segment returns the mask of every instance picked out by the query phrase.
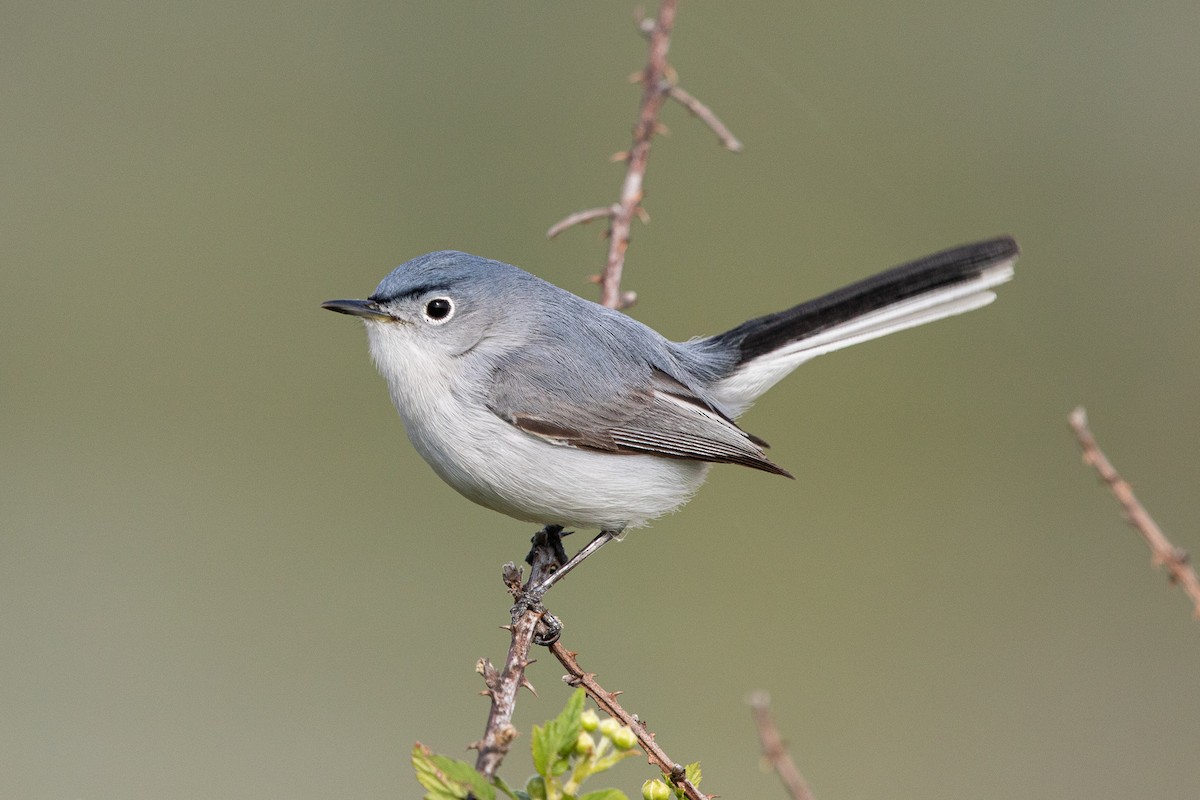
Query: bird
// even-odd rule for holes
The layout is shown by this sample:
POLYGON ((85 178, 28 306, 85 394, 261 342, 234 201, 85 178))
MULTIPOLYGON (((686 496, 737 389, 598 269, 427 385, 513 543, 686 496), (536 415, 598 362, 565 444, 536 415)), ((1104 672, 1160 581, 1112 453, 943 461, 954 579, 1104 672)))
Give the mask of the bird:
POLYGON ((518 520, 548 526, 599 529, 593 549, 684 505, 702 485, 712 464, 735 464, 786 477, 793 475, 766 455, 767 442, 740 427, 737 420, 763 394, 808 359, 878 337, 985 306, 995 298, 994 288, 1011 279, 1020 248, 1012 237, 1003 236, 952 248, 911 261, 784 310, 757 317, 720 333, 674 342, 620 311, 586 300, 515 266, 458 251, 436 251, 414 258, 391 271, 367 299, 326 300, 322 308, 360 318, 365 325, 371 358, 384 380, 413 447, 445 482, 467 499, 518 520))

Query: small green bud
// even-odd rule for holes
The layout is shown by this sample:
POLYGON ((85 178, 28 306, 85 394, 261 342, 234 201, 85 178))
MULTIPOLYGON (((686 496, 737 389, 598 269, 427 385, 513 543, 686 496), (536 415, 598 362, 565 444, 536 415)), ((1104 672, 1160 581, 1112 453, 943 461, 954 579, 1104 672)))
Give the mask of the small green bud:
POLYGON ((581 715, 581 723, 583 731, 591 732, 595 731, 599 724, 599 718, 596 712, 591 709, 585 709, 581 715))
POLYGON ((595 750, 596 744, 593 738, 589 733, 581 731, 576 741, 574 748, 577 755, 587 755, 591 753, 595 750))
POLYGON ((671 789, 660 779, 652 779, 644 782, 642 788, 642 796, 644 800, 668 800, 671 796, 671 789))
POLYGON ((545 782, 542 776, 536 774, 528 780, 525 787, 526 794, 533 800, 546 800, 547 796, 545 782))
POLYGON ((621 726, 612 734, 612 739, 614 746, 621 750, 629 750, 633 748, 637 745, 637 737, 629 726, 621 726))
POLYGON ((598 723, 598 730, 604 738, 612 739, 616 732, 620 728, 620 724, 613 718, 606 718, 598 723))

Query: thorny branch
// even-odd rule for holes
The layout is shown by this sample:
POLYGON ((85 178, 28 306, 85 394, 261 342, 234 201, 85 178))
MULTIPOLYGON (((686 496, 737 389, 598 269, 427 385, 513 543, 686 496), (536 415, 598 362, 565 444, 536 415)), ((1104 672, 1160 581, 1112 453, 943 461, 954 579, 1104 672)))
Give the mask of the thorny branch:
POLYGON ((486 688, 482 693, 490 697, 491 705, 483 738, 470 746, 478 751, 475 768, 489 779, 493 779, 517 732, 511 722, 519 689, 523 686, 533 690, 525 675, 525 670, 530 663, 529 650, 547 612, 540 605, 521 602, 526 590, 539 584, 560 565, 561 544, 556 548, 546 535, 548 528, 535 535, 533 548, 530 553, 531 572, 528 581, 521 585, 521 569, 511 562, 505 565, 503 575, 506 586, 516 602, 512 609, 511 642, 503 670, 497 671, 488 659, 480 659, 476 670, 483 676, 486 688))
POLYGON ((644 181, 652 139, 662 128, 658 119, 663 105, 669 97, 680 103, 712 129, 727 149, 738 153, 743 147, 710 108, 676 85, 674 72, 668 64, 667 58, 678 0, 662 0, 655 20, 641 20, 641 27, 649 39, 647 64, 638 77, 643 89, 638 119, 633 132, 633 141, 629 151, 621 155, 628 165, 619 200, 612 205, 574 213, 549 228, 546 236, 553 238, 569 227, 603 218, 609 219, 609 250, 604 270, 598 279, 601 289, 601 304, 611 308, 627 308, 636 301, 636 293, 621 291, 620 284, 634 216, 647 219, 641 204, 644 195, 644 181))
POLYGON ((548 648, 569 673, 564 679, 571 687, 581 687, 600 709, 631 729, 635 734, 640 745, 647 755, 649 763, 658 767, 669 781, 681 789, 689 800, 709 800, 712 796, 703 794, 686 776, 684 767, 671 760, 655 740, 654 734, 649 731, 645 723, 622 707, 616 699, 619 692, 608 692, 596 681, 594 673, 585 672, 579 665, 576 659, 577 653, 568 650, 559 642, 554 642, 548 648))
POLYGON ((1069 414, 1069 422, 1082 448, 1084 462, 1094 468, 1123 508, 1128 522, 1140 533, 1152 551, 1152 565, 1163 566, 1168 570, 1172 582, 1178 584, 1194 604, 1194 616, 1200 619, 1200 583, 1185 551, 1174 546, 1168 539, 1136 497, 1130 485, 1117 471, 1101 450, 1088 426, 1086 411, 1079 406, 1069 414))
POLYGON ((556 640, 562 625, 537 602, 530 602, 529 589, 538 586, 566 561, 560 538, 561 527, 548 526, 536 534, 527 560, 531 565, 530 577, 522 585, 520 569, 511 562, 504 567, 504 582, 516 602, 512 609, 511 642, 504 669, 499 671, 486 659, 478 661, 477 670, 483 677, 487 688, 483 693, 491 698, 491 706, 483 738, 471 746, 479 751, 475 769, 489 779, 494 778, 517 732, 511 722, 519 689, 523 686, 533 690, 525 675, 525 670, 532 661, 529 657, 530 645, 554 639, 546 645, 569 673, 566 679, 571 686, 581 686, 601 709, 632 729, 651 763, 659 767, 665 776, 684 791, 689 800, 710 800, 686 778, 685 768, 669 759, 642 722, 625 710, 616 700, 617 693, 609 693, 599 686, 593 673, 585 673, 576 661, 576 653, 568 651, 556 640))
POLYGON ((776 726, 769 708, 769 696, 764 692, 759 691, 752 694, 749 700, 765 761, 779 776, 785 788, 792 800, 815 800, 807 783, 790 756, 776 726))

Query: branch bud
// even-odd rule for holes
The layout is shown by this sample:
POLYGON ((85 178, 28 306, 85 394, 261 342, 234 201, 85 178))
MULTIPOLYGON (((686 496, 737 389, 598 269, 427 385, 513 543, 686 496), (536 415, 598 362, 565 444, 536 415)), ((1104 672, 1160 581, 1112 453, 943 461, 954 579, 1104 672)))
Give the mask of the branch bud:
POLYGON ((644 800, 669 800, 671 793, 670 788, 660 779, 652 779, 644 782, 642 786, 642 796, 644 800))

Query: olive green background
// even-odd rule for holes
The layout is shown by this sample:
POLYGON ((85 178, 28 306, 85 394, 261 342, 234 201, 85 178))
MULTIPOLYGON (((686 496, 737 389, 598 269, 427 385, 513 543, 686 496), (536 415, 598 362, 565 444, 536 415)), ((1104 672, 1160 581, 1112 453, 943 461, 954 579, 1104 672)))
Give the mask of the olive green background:
MULTIPOLYGON (((475 659, 504 657, 507 607, 499 567, 524 554, 531 528, 470 504, 442 485, 411 449, 367 356, 361 325, 317 308, 325 298, 365 296, 394 264, 448 246, 510 261, 589 298, 605 251, 597 224, 546 242, 544 229, 569 212, 615 200, 623 172, 606 159, 626 147, 640 94, 625 79, 645 62, 628 3, 493 3, 6 3, 0 17, 0 796, 8 798, 386 798, 419 796, 407 758, 414 740, 455 755, 481 734, 486 711, 475 659)), ((641 297, 632 314, 675 338, 715 332, 944 246, 1009 232, 1024 245, 1016 279, 989 308, 809 363, 742 419, 798 481, 722 466, 687 509, 609 548, 551 595, 571 649, 650 724, 674 759, 703 761, 706 788, 729 798, 784 796, 760 762, 744 696, 766 688, 796 758, 821 798, 1186 798, 1200 795, 1200 628, 1079 458, 1064 417, 1084 402, 1104 446, 1178 545, 1198 551, 1200 207, 1200 7, 1195 3, 684 3, 670 53, 682 85, 713 106, 747 145, 732 156, 680 108, 668 106, 647 175, 649 226, 636 226, 625 283, 641 297)), ((541 657, 517 712, 521 728, 557 712, 566 696, 557 665, 541 657)), ((651 771, 635 759, 613 777, 632 796, 651 771)), ((518 785, 530 770, 524 736, 502 773, 518 785)))

